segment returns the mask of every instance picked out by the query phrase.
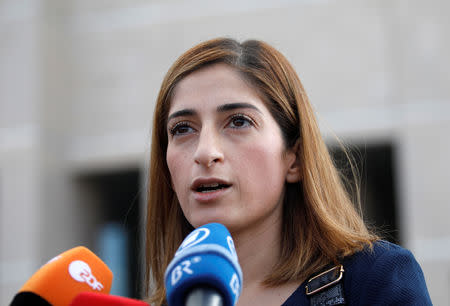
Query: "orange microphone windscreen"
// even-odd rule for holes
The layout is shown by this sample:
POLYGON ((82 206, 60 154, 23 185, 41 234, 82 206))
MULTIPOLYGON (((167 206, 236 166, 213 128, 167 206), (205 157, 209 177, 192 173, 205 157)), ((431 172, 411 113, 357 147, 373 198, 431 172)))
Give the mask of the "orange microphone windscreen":
POLYGON ((113 274, 103 261, 92 252, 84 247, 80 246, 69 250, 59 255, 52 259, 38 270, 24 285, 19 292, 31 292, 40 296, 53 305, 63 306, 69 305, 74 298, 81 292, 88 292, 109 293, 111 288, 113 274))

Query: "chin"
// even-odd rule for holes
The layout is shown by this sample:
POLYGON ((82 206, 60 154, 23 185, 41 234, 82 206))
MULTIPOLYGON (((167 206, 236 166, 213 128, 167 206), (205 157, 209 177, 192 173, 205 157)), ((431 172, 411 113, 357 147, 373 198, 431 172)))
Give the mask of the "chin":
POLYGON ((202 226, 209 223, 219 223, 223 225, 229 229, 229 227, 231 224, 229 219, 223 216, 217 215, 211 215, 207 214, 209 215, 202 215, 192 216, 192 217, 188 219, 192 226, 195 228, 202 226))

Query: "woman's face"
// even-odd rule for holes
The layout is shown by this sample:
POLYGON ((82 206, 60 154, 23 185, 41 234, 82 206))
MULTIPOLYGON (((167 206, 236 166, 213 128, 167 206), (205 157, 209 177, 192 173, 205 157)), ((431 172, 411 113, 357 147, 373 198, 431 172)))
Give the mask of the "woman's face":
POLYGON ((183 212, 188 221, 195 227, 211 222, 223 223, 233 233, 256 226, 281 222, 283 193, 286 180, 292 181, 292 169, 296 163, 295 153, 285 150, 280 128, 254 89, 245 82, 236 71, 224 64, 216 64, 191 73, 177 84, 169 112, 167 128, 168 134, 168 145, 166 158, 173 185, 183 212))

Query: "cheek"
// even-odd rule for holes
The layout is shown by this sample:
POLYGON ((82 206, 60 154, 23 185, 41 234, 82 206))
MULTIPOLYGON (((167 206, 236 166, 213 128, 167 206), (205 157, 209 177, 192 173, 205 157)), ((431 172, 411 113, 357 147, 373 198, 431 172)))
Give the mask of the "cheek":
POLYGON ((182 181, 182 176, 183 172, 182 169, 185 169, 185 166, 183 162, 187 160, 186 159, 181 152, 179 152, 168 147, 166 156, 166 160, 171 177, 172 183, 173 186, 175 190, 177 190, 178 182, 182 181))
POLYGON ((261 191, 278 189, 284 185, 285 177, 285 167, 282 161, 282 153, 279 145, 276 142, 269 146, 262 144, 249 146, 242 158, 239 161, 241 173, 246 174, 244 177, 247 184, 251 184, 253 190, 256 189, 261 191))

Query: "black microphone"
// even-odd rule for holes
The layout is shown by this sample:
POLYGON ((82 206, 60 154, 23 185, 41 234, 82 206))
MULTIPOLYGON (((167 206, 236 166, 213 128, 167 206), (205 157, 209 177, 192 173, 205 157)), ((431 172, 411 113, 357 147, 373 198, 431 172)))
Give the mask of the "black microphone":
POLYGON ((173 259, 166 270, 165 277, 166 292, 167 300, 170 306, 177 306, 181 305, 192 306, 233 306, 237 303, 242 287, 242 273, 238 260, 233 241, 229 232, 224 225, 216 223, 212 223, 203 226, 196 229, 187 236, 177 251, 173 259))

